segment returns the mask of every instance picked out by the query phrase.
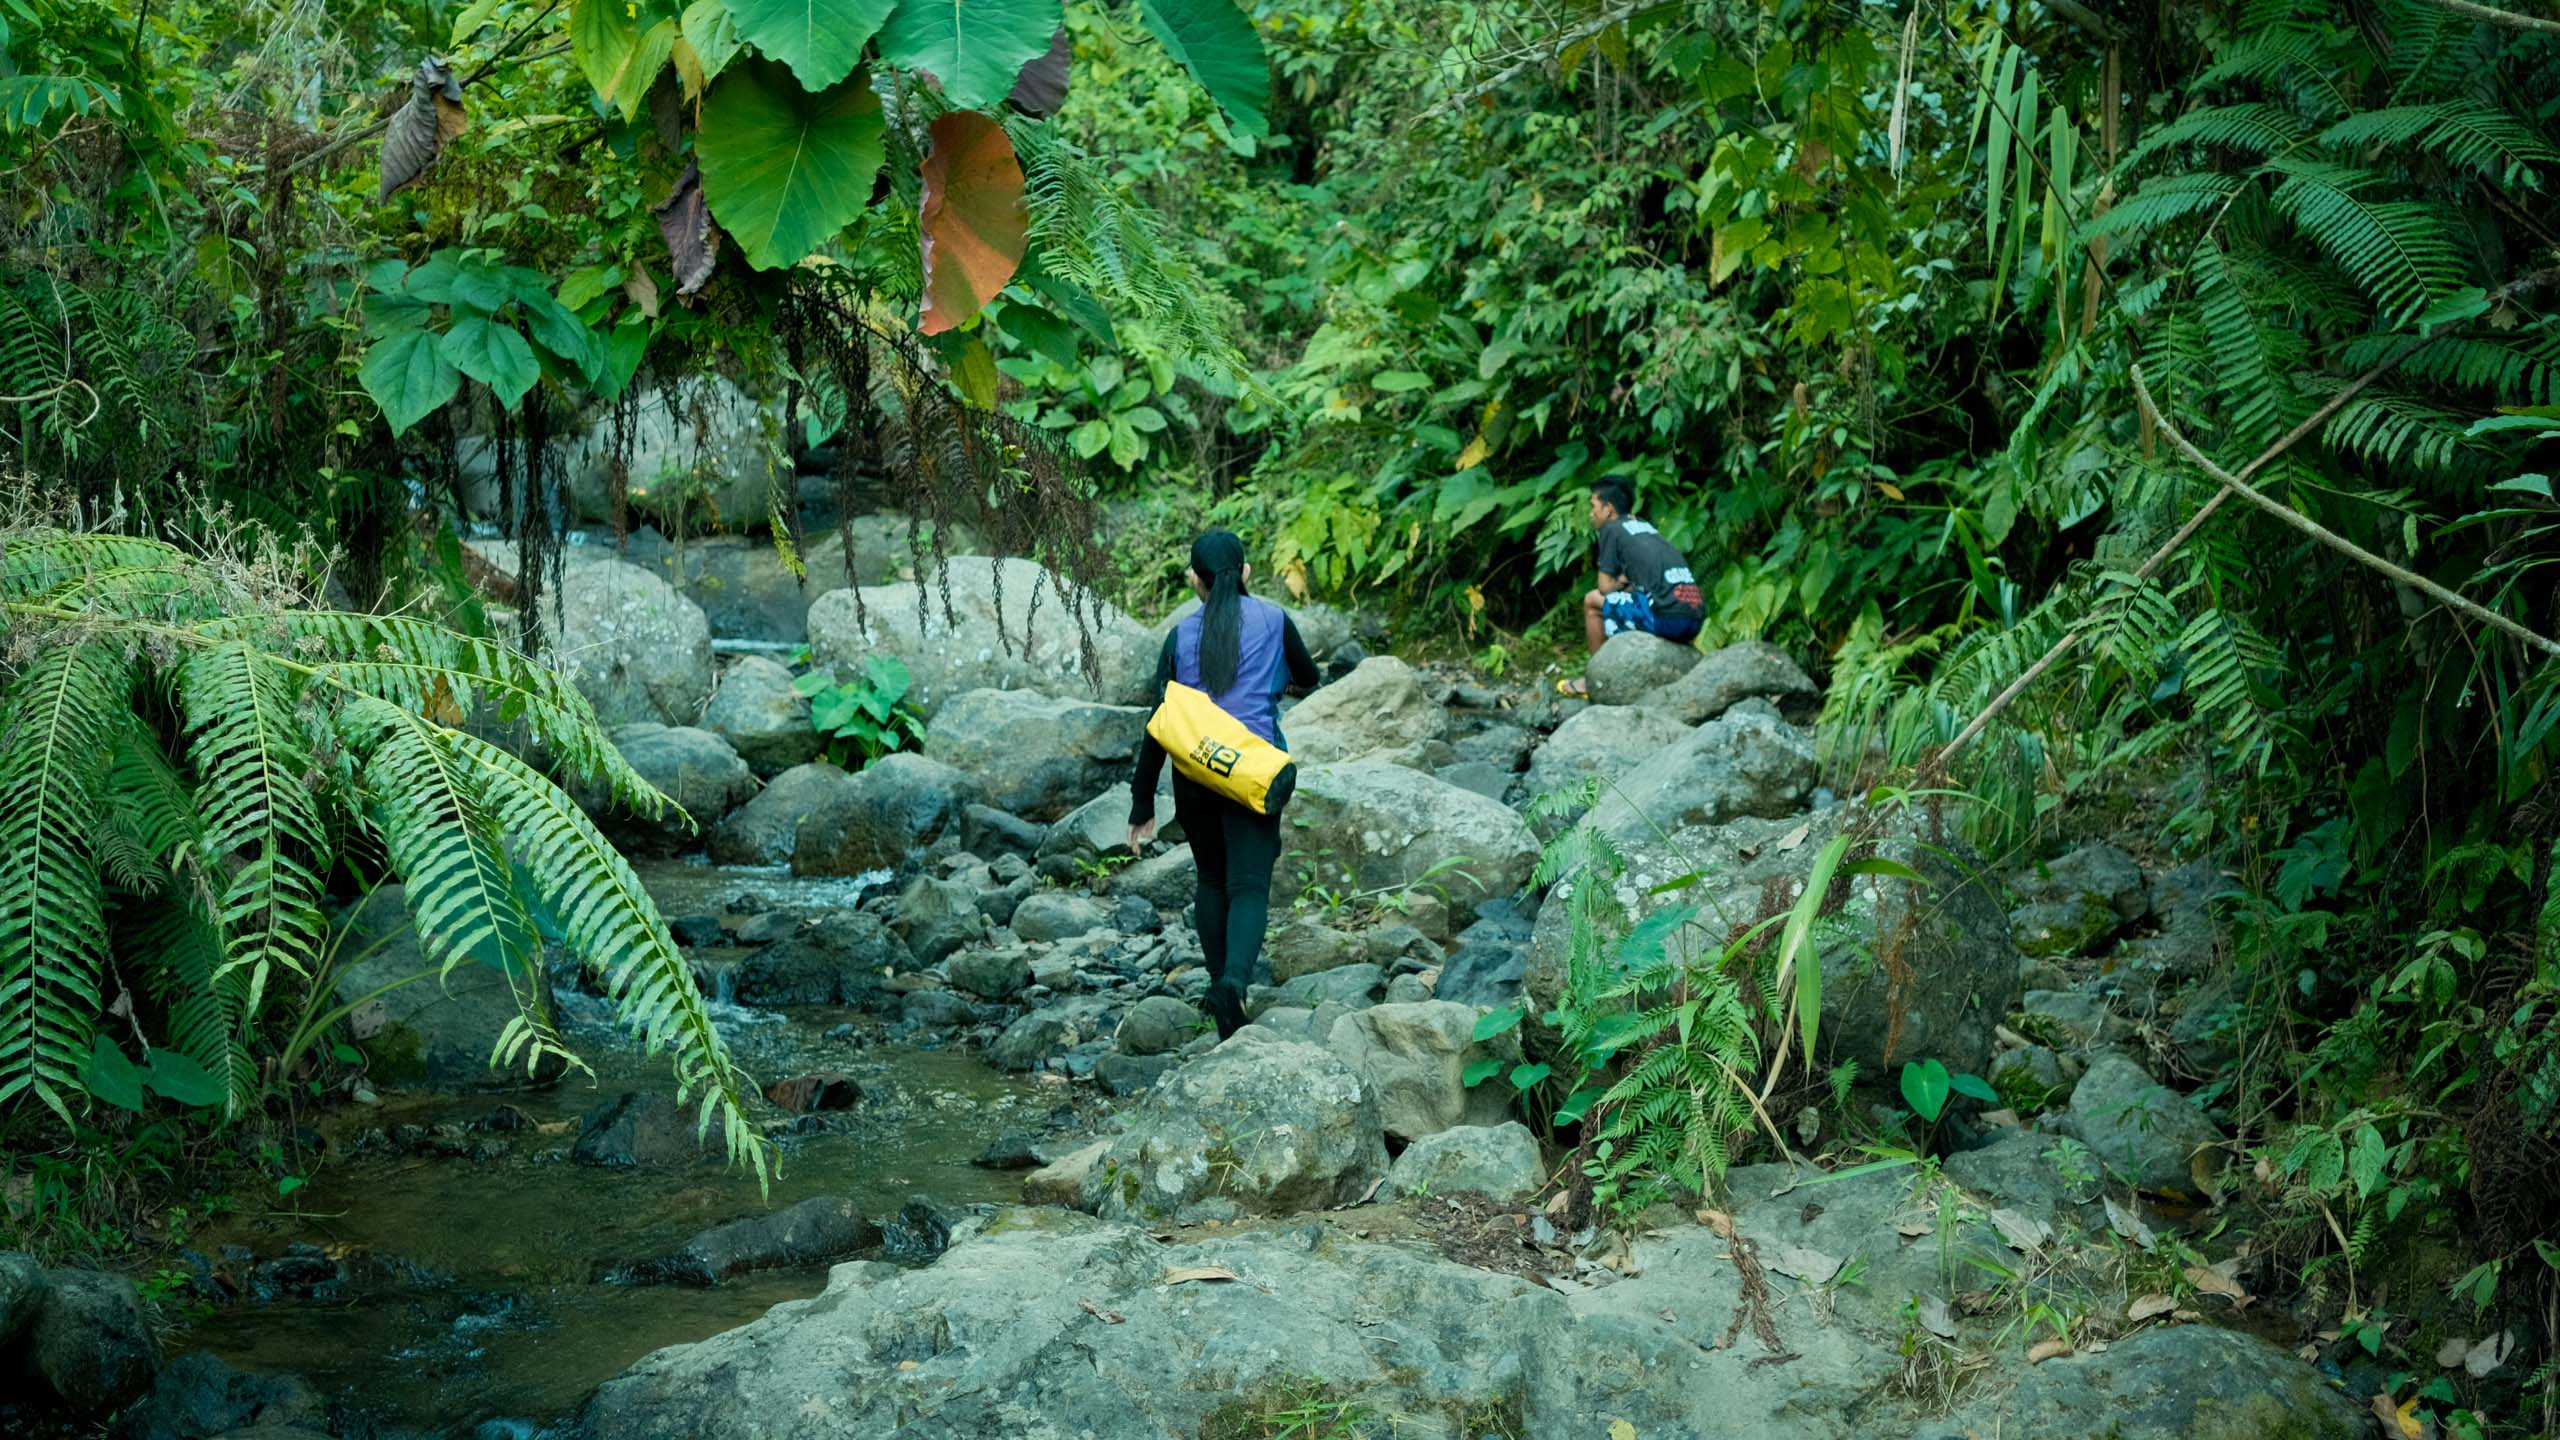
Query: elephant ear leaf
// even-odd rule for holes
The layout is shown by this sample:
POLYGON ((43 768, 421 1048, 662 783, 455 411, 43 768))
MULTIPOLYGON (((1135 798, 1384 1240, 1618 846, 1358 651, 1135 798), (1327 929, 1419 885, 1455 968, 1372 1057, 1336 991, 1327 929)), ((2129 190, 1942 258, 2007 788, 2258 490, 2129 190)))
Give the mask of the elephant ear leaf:
POLYGON ((1024 256, 1027 240, 1025 178, 1002 125, 979 112, 953 111, 936 118, 931 127, 929 152, 921 167, 922 188, 920 238, 925 293, 921 328, 928 334, 945 332, 965 322, 1009 283, 1024 256))
POLYGON ((392 116, 386 129, 377 202, 387 201, 390 195, 417 179, 437 158, 445 144, 468 127, 468 113, 461 101, 461 86, 448 63, 432 56, 419 64, 410 99, 392 116))
POLYGON ((893 66, 931 76, 941 89, 945 103, 956 108, 990 105, 1007 97, 1025 66, 1050 48, 1061 17, 1058 0, 902 0, 880 35, 880 55, 893 66))
POLYGON ((1175 59, 1209 92, 1238 133, 1259 137, 1269 133, 1266 112, 1270 85, 1268 58, 1252 20, 1230 0, 1140 0, 1143 23, 1175 59))
POLYGON ((702 191, 698 161, 691 161, 666 200, 652 210, 671 255, 680 296, 695 294, 707 281, 715 269, 722 238, 720 228, 711 222, 702 191))
POLYGON ((1072 64, 1072 43, 1062 24, 1054 31, 1048 51, 1024 64, 1008 95, 1008 102, 1019 112, 1033 118, 1048 118, 1062 107, 1068 91, 1072 64))
POLYGON ((733 67, 712 85, 695 142, 703 191, 710 211, 758 270, 797 264, 867 208, 883 156, 884 126, 880 99, 861 70, 823 92, 806 91, 781 64, 761 60, 733 67))
POLYGON ((858 65, 865 46, 888 18, 897 0, 726 0, 739 35, 766 56, 784 63, 807 90, 822 91, 844 80, 858 65))

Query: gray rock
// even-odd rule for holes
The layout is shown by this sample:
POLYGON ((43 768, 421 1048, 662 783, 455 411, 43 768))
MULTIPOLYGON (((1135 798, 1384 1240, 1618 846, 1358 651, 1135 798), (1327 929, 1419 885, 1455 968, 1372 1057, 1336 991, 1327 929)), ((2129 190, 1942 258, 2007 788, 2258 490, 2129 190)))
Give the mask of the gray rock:
POLYGON ((707 849, 716 864, 771 865, 789 862, 795 852, 802 823, 811 815, 854 803, 844 792, 861 793, 852 776, 829 762, 815 761, 780 772, 743 805, 732 811, 710 831, 707 849))
POLYGON ((1433 990, 1420 974, 1407 973, 1394 976, 1388 981, 1381 998, 1382 1004, 1406 1004, 1427 1001, 1434 998, 1433 990))
POLYGON ((2229 976, 2216 974, 2189 989, 2181 999, 2181 1007, 2169 1030, 2169 1039, 2189 1074, 2208 1075, 2218 1070, 2235 1057, 2242 1013, 2241 1001, 2229 976))
POLYGON ((1469 734, 1451 741, 1453 753, 1461 761, 1487 764, 1505 773, 1515 773, 1521 769, 1536 741, 1536 736, 1522 726, 1500 723, 1490 723, 1469 734))
POLYGON ((1632 629, 1610 637, 1589 659, 1586 674, 1590 698, 1596 706, 1623 706, 1635 704, 1674 683, 1699 664, 1703 656, 1694 644, 1672 642, 1632 629))
POLYGON ((1389 923, 1375 926, 1362 934, 1361 938, 1367 958, 1391 972, 1400 970, 1410 973, 1440 965, 1444 955, 1440 948, 1411 924, 1389 923))
POLYGON ((1154 853, 1114 873, 1109 882, 1110 893, 1123 897, 1138 897, 1160 912, 1178 913, 1192 904, 1197 893, 1197 868, 1187 848, 1177 846, 1154 853))
POLYGON ((971 853, 990 858, 1008 854, 1030 857, 1036 855, 1049 827, 988 805, 970 804, 963 809, 962 846, 971 853))
MULTIPOLYGON (((355 1005, 347 1018, 350 1031, 366 1052, 369 1072, 377 1081, 446 1087, 499 1083, 515 1077, 492 1070, 491 1055, 500 1033, 522 1013, 516 990, 522 985, 547 1011, 554 1007, 548 968, 506 959, 487 946, 443 976, 425 954, 406 908, 404 886, 386 885, 375 890, 347 920, 346 954, 370 954, 339 972, 334 985, 339 1003, 355 1005), (513 982, 501 962, 518 967, 513 982)), ((557 1061, 544 1066, 547 1077, 560 1073, 557 1061)))
POLYGON ((812 1267, 848 1258, 879 1243, 882 1233, 849 1198, 817 1195, 769 1214, 746 1217, 706 1229, 668 1256, 623 1269, 613 1277, 627 1283, 665 1283, 707 1288, 737 1275, 768 1269, 812 1267))
MULTIPOLYGON (((1114 784, 1050 825, 1036 853, 1043 873, 1063 881, 1075 879, 1079 873, 1076 862, 1091 862, 1110 855, 1125 855, 1132 793, 1126 780, 1114 784)), ((1175 844, 1186 837, 1174 816, 1171 795, 1171 765, 1162 770, 1155 809, 1159 840, 1175 844)))
POLYGON ((1179 1054, 1164 1054, 1137 1056, 1115 1051, 1104 1055, 1096 1062, 1093 1074, 1106 1092, 1115 1097, 1126 1097, 1142 1093, 1150 1089, 1183 1061, 1179 1054))
MULTIPOLYGON (((1302 975, 1284 984, 1272 987, 1253 986, 1249 991, 1248 1010, 1255 1014, 1267 1006, 1277 1005, 1311 1009, 1328 1002, 1360 1009, 1373 1003, 1386 978, 1381 967, 1365 962, 1302 975)), ((1321 1043, 1326 1037, 1318 1034, 1315 1038, 1321 1043)))
POLYGON ((1161 1080, 1135 1111, 1087 1185, 1086 1204, 1109 1217, 1183 1216, 1205 1202, 1223 1201, 1237 1213, 1282 1214, 1357 1201, 1383 1175, 1387 1164, 1374 1095, 1358 1075, 1324 1049, 1272 1037, 1250 1027, 1161 1080))
POLYGON ((2014 1074, 2019 1082, 2050 1092, 2066 1090, 2072 1073, 2061 1056, 2045 1046, 2029 1045, 2001 1052, 1992 1061, 1989 1077, 1996 1086, 2014 1074))
POLYGON ((1369 957, 1361 937, 1311 919, 1297 918, 1267 937, 1263 951, 1274 984, 1284 984, 1301 976, 1365 962, 1369 957))
POLYGON ((65 1407, 78 1416, 101 1419, 150 1391, 161 1360, 158 1341, 135 1285, 123 1276, 82 1270, 56 1269, 48 1272, 43 1303, 27 1333, 24 1353, 33 1370, 45 1380, 65 1407))
POLYGON ((956 951, 985 937, 986 923, 973 888, 961 882, 917 876, 899 894, 889 925, 905 943, 917 966, 928 967, 939 964, 956 951))
POLYGON ((1808 715, 1819 698, 1819 690, 1798 666, 1776 647, 1760 641, 1745 641, 1713 651, 1673 682, 1645 697, 1644 704, 1666 711, 1687 725, 1697 725, 1723 714, 1742 701, 1754 698, 1767 699, 1791 716, 1808 715))
POLYGON ((1205 1020, 1199 1010, 1177 997, 1159 995, 1142 999, 1120 1021, 1115 1037, 1118 1050, 1124 1055, 1142 1057, 1161 1055, 1178 1050, 1200 1032, 1205 1020))
POLYGON ((1320 764, 1302 770, 1296 795, 1285 812, 1284 828, 1292 858, 1283 860, 1282 875, 1301 882, 1308 870, 1348 871, 1362 890, 1429 884, 1463 906, 1518 890, 1535 866, 1539 844, 1516 812, 1423 773, 1372 759, 1346 764, 1320 764))
POLYGON ((1109 926, 1126 934, 1137 935, 1159 933, 1164 926, 1157 905, 1143 896, 1121 893, 1111 907, 1109 926))
POLYGON ((2099 996, 2078 990, 2024 992, 2019 1003, 2020 1010, 2047 1023, 2083 1046, 2127 1040, 2135 1033, 2131 1024, 2113 1013, 2099 996))
POLYGON ((1494 1125, 1457 1126, 1416 1140, 1399 1155, 1391 1167, 1380 1196, 1435 1195, 1458 1191, 1480 1194, 1499 1202, 1525 1201, 1544 1186, 1547 1170, 1534 1137, 1518 1120, 1494 1125))
POLYGON ((987 1048, 987 1061, 998 1068, 1013 1071, 1027 1071, 1038 1068, 1041 1062, 1081 1044, 1109 1034, 1116 1009, 1114 1002, 1101 996, 1079 996, 1047 1003, 1010 1023, 987 1048))
POLYGON ((121 1415, 115 1433, 119 1440, 200 1440, 237 1431, 254 1433, 262 1440, 287 1433, 284 1428, 306 1423, 316 1428, 325 1420, 327 1406, 310 1384, 296 1376, 259 1374, 235 1369, 211 1353, 199 1351, 176 1356, 158 1374, 150 1394, 121 1415))
POLYGON ((581 1132, 570 1153, 573 1163, 600 1168, 671 1168, 719 1158, 719 1134, 698 1135, 696 1115, 667 1097, 656 1093, 625 1092, 596 1106, 582 1119, 581 1132))
POLYGON ((1463 761, 1440 769, 1435 772, 1437 779, 1496 801, 1504 801, 1517 777, 1513 772, 1482 761, 1463 761))
POLYGON ((968 1000, 953 991, 936 989, 907 992, 901 999, 901 1018, 922 1029, 947 1030, 971 1023, 976 1019, 976 1009, 968 1000))
POLYGON ((1479 1008, 1499 1008, 1519 1001, 1528 961, 1528 945, 1494 940, 1461 944, 1444 962, 1433 992, 1439 998, 1479 1008))
POLYGON ((988 1000, 1010 999, 1031 982, 1031 966, 1027 952, 1018 947, 964 950, 948 958, 945 971, 953 985, 988 1000))
POLYGON ((2212 897, 2229 888, 2229 882, 2209 863, 2197 860, 2152 878, 2149 899, 2159 927, 2158 933, 2125 941, 2122 950, 2131 963, 2119 968, 2178 976, 2196 976, 2211 970, 2223 954, 2220 932, 2210 908, 2212 897))
POLYGON ((795 679, 787 667, 766 656, 739 656, 723 671, 702 720, 702 727, 724 738, 759 777, 770 777, 819 758, 824 742, 812 726, 808 701, 794 688, 795 679))
POLYGON ((769 1007, 860 1004, 882 994, 882 976, 890 968, 903 968, 909 959, 905 947, 876 916, 856 910, 835 910, 747 955, 730 973, 732 997, 740 1003, 769 1007))
MULTIPOLYGON (((1827 946, 1821 1035, 1831 1058, 1856 1058, 1868 1076, 1890 1075, 1903 1060, 1934 1055, 1955 1071, 1985 1072, 1994 1027, 2016 1001, 2018 961, 1991 883, 1953 837, 1932 837, 1905 815, 1881 821, 1872 854, 1917 869, 1924 881, 1915 910, 1908 881, 1872 874, 1845 879, 1846 903, 1825 918, 1843 942, 1827 946), (1884 1053, 1888 1034, 1898 1040, 1890 1057, 1884 1053)), ((1843 826, 1864 827, 1873 816, 1862 806, 1845 805, 1799 818, 1743 819, 1630 845, 1626 870, 1611 886, 1618 913, 1631 920, 1674 905, 1697 905, 1702 918, 1670 938, 1693 955, 1717 954, 1735 928, 1792 905, 1811 864, 1843 826), (1702 882, 1669 894, 1647 894, 1653 887, 1696 871, 1702 882)), ((1583 880, 1578 871, 1553 888, 1539 912, 1523 985, 1533 1018, 1553 1007, 1562 988, 1571 935, 1571 893, 1583 880)))
POLYGON ((1032 875, 1025 873, 1005 885, 980 890, 977 907, 990 925, 1009 925, 1021 903, 1036 891, 1037 883, 1032 875))
POLYGON ((2225 1139, 2219 1127, 2186 1099, 2158 1084, 2137 1064, 2120 1054, 2104 1053, 2093 1057, 2072 1095, 2068 1116, 2071 1129, 2111 1171, 2142 1189, 2169 1194, 2193 1193, 2190 1159, 2198 1151, 2225 1139))
POLYGON ((1052 575, 1030 559, 961 556, 920 582, 864 587, 857 602, 854 590, 832 590, 811 604, 807 623, 814 662, 852 675, 873 652, 895 654, 907 664, 913 680, 908 702, 929 719, 953 696, 976 689, 1031 689, 1058 696, 1125 705, 1143 702, 1158 651, 1147 630, 1092 593, 1052 575), (1081 664, 1088 632, 1101 657, 1100 685, 1088 681, 1081 664))
POLYGON ((2123 922, 2139 920, 2149 911, 2150 901, 2143 874, 2134 858, 2113 844, 2093 841, 2041 865, 2019 872, 2011 877, 2011 886, 2023 902, 2071 902, 2093 897, 2106 905, 2123 922))
POLYGON ((42 1304, 47 1284, 43 1267, 28 1252, 0 1252, 0 1347, 6 1347, 32 1323, 42 1304))
POLYGON ((1515 1036, 1481 1044, 1471 1039, 1478 1012, 1470 1007, 1446 1001, 1427 1001, 1415 1004, 1382 1004, 1342 1017, 1327 1035, 1328 1048, 1366 1082, 1376 1097, 1379 1122, 1387 1134, 1409 1142, 1460 1125, 1499 1124, 1509 1108, 1503 1094, 1492 1086, 1467 1087, 1463 1077, 1467 1066, 1480 1059, 1517 1056, 1515 1036))
POLYGON ((1763 702, 1744 703, 1693 729, 1675 743, 1654 752, 1613 781, 1589 813, 1589 822, 1623 844, 1637 843, 1686 825, 1717 825, 1739 817, 1777 817, 1802 810, 1815 780, 1816 764, 1812 741, 1763 702))
POLYGON ((709 625, 700 607, 650 571, 617 561, 598 560, 566 566, 556 606, 544 602, 538 613, 545 660, 560 671, 593 705, 601 722, 609 727, 645 722, 689 727, 700 717, 713 689, 709 625))
POLYGON ((819 805, 801 820, 791 860, 795 875, 849 875, 898 866, 953 826, 975 793, 965 774, 922 755, 901 752, 874 761, 852 777, 850 784, 828 788, 819 797, 819 805))
POLYGON ((1097 1141, 1049 1162, 1024 1177, 1023 1192, 1025 1203, 1071 1206, 1079 1204, 1086 1184, 1110 1148, 1108 1141, 1097 1141))
POLYGON ((1064 891, 1050 890, 1031 894, 1022 901, 1011 918, 1011 925, 1018 938, 1031 943, 1052 943, 1085 935, 1106 927, 1110 916, 1100 903, 1088 897, 1064 891))
POLYGON ((1031 690, 972 690, 950 697, 935 714, 927 734, 924 753, 970 775, 989 804, 1033 819, 1052 819, 1068 813, 1129 775, 1150 714, 1149 710, 1050 697, 1031 690))
MULTIPOLYGON (((764 517, 772 468, 779 462, 788 481, 789 455, 777 454, 775 438, 788 425, 777 399, 758 400, 736 381, 719 374, 694 373, 663 380, 643 378, 627 420, 617 427, 607 404, 598 402, 554 432, 551 460, 563 484, 570 521, 604 525, 616 519, 615 482, 626 477, 631 495, 645 508, 651 496, 680 488, 698 491, 725 525, 744 526, 764 517)), ((496 512, 495 452, 484 434, 459 437, 454 452, 472 508, 486 514, 496 512)))
POLYGON ((577 799, 598 820, 600 828, 624 850, 671 855, 718 826, 730 812, 753 798, 760 787, 753 773, 725 739, 705 729, 644 722, 616 727, 610 738, 634 769, 677 808, 663 808, 655 817, 616 803, 601 786, 590 783, 577 786, 577 799))
POLYGON ((2114 1341, 2102 1352, 2069 1356, 2036 1366, 2006 1367, 2002 1377, 2016 1384, 1968 1402, 1936 1428, 1949 1435, 2028 1435, 2066 1440, 2198 1440, 2202 1437, 2282 1436, 2294 1440, 2360 1440, 2374 1433, 2372 1411, 2362 1410, 2316 1372, 2268 1340, 2206 1324, 2153 1327, 2114 1341))
POLYGON ((1380 753, 1402 760, 1416 759, 1428 743, 1444 738, 1450 724, 1447 713, 1432 697, 1421 676, 1403 661, 1389 656, 1375 656, 1361 662, 1351 673, 1315 691, 1290 710, 1282 723, 1288 750, 1301 766, 1302 787, 1308 767, 1353 760, 1380 753))
MULTIPOLYGON (((1645 708, 1593 705, 1566 719, 1533 754, 1521 794, 1532 799, 1600 777, 1604 796, 1617 777, 1630 776, 1651 758, 1678 747, 1690 734, 1690 728, 1663 711, 1645 708)), ((1581 817, 1582 808, 1558 812, 1565 824, 1581 817)))
POLYGON ((2024 956, 2041 959, 2102 954, 2122 924, 2115 911, 2097 896, 2085 896, 2069 900, 2030 902, 2009 912, 2013 942, 2024 956))

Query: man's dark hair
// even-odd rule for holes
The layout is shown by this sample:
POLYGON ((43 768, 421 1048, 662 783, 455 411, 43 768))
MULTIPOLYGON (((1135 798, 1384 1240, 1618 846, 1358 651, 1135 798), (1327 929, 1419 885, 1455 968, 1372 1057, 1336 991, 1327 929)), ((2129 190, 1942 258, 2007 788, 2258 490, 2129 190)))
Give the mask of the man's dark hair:
POLYGON ((1634 509, 1634 491, 1632 483, 1623 476, 1612 475, 1601 478, 1591 486, 1591 492, 1618 512, 1621 517, 1631 515, 1634 509))

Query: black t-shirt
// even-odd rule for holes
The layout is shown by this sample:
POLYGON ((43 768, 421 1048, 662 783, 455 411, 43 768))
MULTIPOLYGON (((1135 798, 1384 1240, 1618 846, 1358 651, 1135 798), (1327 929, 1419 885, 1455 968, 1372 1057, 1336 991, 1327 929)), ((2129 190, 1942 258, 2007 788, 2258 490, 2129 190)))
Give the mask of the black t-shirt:
POLYGON ((1632 588, 1645 594, 1656 615, 1703 616, 1703 596, 1684 556, 1648 523, 1635 517, 1620 517, 1599 528, 1598 570, 1601 574, 1626 578, 1632 588))

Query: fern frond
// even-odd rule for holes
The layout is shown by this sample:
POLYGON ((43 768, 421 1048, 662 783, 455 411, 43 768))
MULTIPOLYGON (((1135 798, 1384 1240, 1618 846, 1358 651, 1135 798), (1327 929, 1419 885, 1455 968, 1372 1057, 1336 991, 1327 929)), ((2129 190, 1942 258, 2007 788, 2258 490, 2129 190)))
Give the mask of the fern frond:
POLYGON ((403 878, 406 902, 424 951, 446 977, 458 964, 475 959, 504 973, 526 972, 539 964, 539 938, 513 882, 499 832, 483 801, 477 770, 453 752, 445 730, 396 705, 367 696, 342 709, 338 729, 363 760, 364 791, 371 804, 370 822, 382 837, 393 869, 403 878))
POLYGON ((308 977, 319 954, 324 928, 320 907, 322 881, 314 866, 330 852, 311 782, 317 766, 289 674, 281 664, 243 640, 230 640, 189 655, 179 666, 177 687, 186 721, 202 830, 201 849, 210 873, 222 879, 215 915, 225 935, 226 967, 248 970, 249 1010, 254 1014, 274 966, 308 977))
POLYGON ((2260 101, 2227 105, 2199 107, 2149 132, 2126 154, 2121 164, 2125 173, 2131 173, 2153 154, 2181 144, 2241 150, 2262 157, 2281 153, 2295 146, 2309 133, 2309 127, 2290 111, 2260 101))
POLYGON ((629 864, 557 786, 509 753, 467 733, 449 732, 442 739, 453 757, 476 771, 474 779, 515 863, 522 866, 542 907, 559 920, 569 947, 600 980, 621 1021, 640 1038, 649 1053, 671 1053, 681 1105, 699 1096, 699 1126, 705 1131, 718 1118, 730 1162, 749 1161, 762 1183, 769 1169, 765 1141, 743 1112, 744 1083, 711 1020, 690 968, 629 864))
POLYGON ((12 838, 0 851, 0 1105, 30 1095, 70 1122, 73 1104, 86 1093, 80 1078, 101 1003, 99 977, 108 952, 103 887, 91 846, 97 829, 103 777, 117 733, 129 721, 130 663, 101 644, 57 644, 41 651, 8 689, 5 726, 0 726, 0 831, 12 838))
POLYGON ((2271 198, 2276 211, 2293 220, 2350 278, 2386 311, 2404 316, 2462 285, 2466 270, 2440 208, 2414 201, 2367 200, 2360 194, 2379 182, 2371 172, 2322 162, 2282 158, 2270 166, 2284 177, 2271 198))
POLYGON ((2174 175, 2148 181, 2135 193, 2081 228, 2083 236, 2132 235, 2221 206, 2240 192, 2246 182, 2240 177, 2207 171, 2174 175))
POLYGON ((175 883, 141 907, 131 929, 121 932, 134 953, 152 955, 157 962, 151 967, 167 1014, 167 1044, 226 1083, 226 1118, 238 1118, 257 1102, 260 1078, 248 1037, 248 977, 242 970, 226 968, 221 934, 207 914, 205 898, 193 884, 175 883))
POLYGON ((2459 169, 2467 169, 2504 184, 2532 184, 2535 168, 2560 165, 2560 153, 2536 130, 2508 113, 2472 102, 2452 101, 2432 104, 2392 106, 2352 114, 2319 134, 2321 144, 2354 150, 2374 146, 2413 146, 2459 169))

